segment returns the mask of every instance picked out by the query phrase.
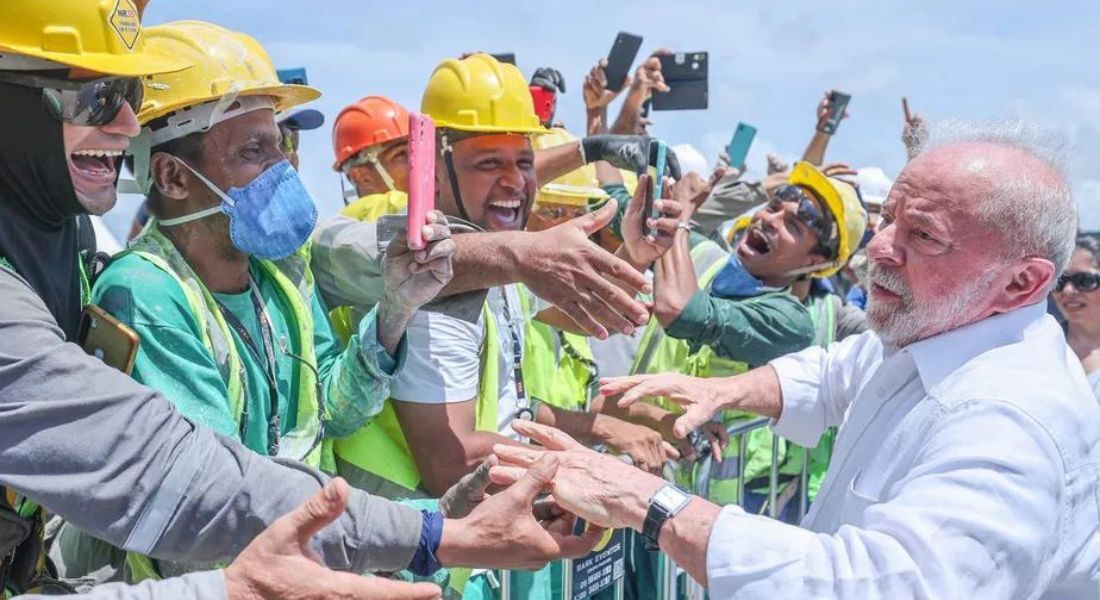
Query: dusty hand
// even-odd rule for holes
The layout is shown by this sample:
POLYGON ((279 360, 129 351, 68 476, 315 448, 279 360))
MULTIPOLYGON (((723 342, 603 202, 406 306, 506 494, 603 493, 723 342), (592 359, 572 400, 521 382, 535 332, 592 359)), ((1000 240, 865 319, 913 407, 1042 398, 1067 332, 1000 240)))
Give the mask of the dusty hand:
POLYGON ((495 456, 491 456, 476 469, 463 477, 443 495, 439 502, 439 510, 446 518, 455 519, 466 517, 478 506, 489 497, 488 489, 491 484, 489 477, 490 469, 498 464, 495 456))
POLYGON ((378 578, 368 578, 345 572, 333 571, 322 565, 320 557, 309 547, 312 536, 339 517, 346 509, 349 493, 348 483, 338 478, 331 481, 301 506, 279 519, 253 540, 225 571, 227 595, 230 600, 295 599, 361 598, 371 600, 425 600, 441 598, 441 590, 432 583, 407 583, 378 578))
POLYGON ((605 71, 607 60, 602 58, 599 63, 591 69, 585 79, 583 93, 586 108, 591 110, 604 108, 614 101, 629 84, 630 78, 628 77, 619 91, 612 91, 605 89, 608 83, 605 71))
POLYGON ((605 415, 598 415, 595 436, 616 453, 628 455, 637 467, 654 474, 660 474, 667 460, 677 460, 681 455, 674 447, 663 439, 660 433, 649 428, 631 423, 605 415))
POLYGON ((902 134, 902 140, 907 150, 907 153, 911 159, 916 153, 928 134, 927 123, 919 113, 911 113, 908 104, 907 98, 902 98, 904 121, 905 121, 902 134))
POLYGON ((440 211, 431 211, 428 215, 429 224, 423 227, 423 233, 427 246, 422 250, 409 249, 408 241, 403 232, 392 241, 387 249, 383 273, 387 298, 408 313, 414 312, 421 306, 434 298, 453 277, 453 257, 455 246, 448 229, 446 217, 440 211))
POLYGON ((635 327, 647 324, 649 317, 648 307, 615 284, 620 281, 637 292, 650 293, 651 288, 642 274, 625 261, 600 248, 588 238, 607 225, 616 214, 617 204, 611 201, 599 210, 544 231, 524 235, 520 244, 514 247, 521 282, 537 296, 555 305, 569 315, 577 324, 591 335, 603 339, 608 336, 608 329, 629 334, 635 327))
POLYGON ((491 476, 495 483, 506 484, 519 478, 523 470, 550 455, 558 461, 557 471, 548 485, 554 498, 562 508, 597 525, 611 528, 640 527, 640 520, 631 519, 631 511, 625 510, 622 503, 629 496, 643 496, 647 498, 664 483, 660 478, 646 473, 608 455, 600 454, 586 448, 561 431, 528 421, 513 423, 515 430, 541 444, 546 450, 530 447, 497 445, 493 448, 502 465, 492 469, 491 476))
POLYGON ((635 195, 623 218, 622 227, 623 246, 620 250, 637 269, 646 268, 671 248, 676 233, 680 224, 683 205, 679 202, 668 197, 670 190, 667 180, 663 190, 663 198, 654 200, 653 207, 663 216, 655 220, 644 214, 645 195, 651 177, 647 174, 639 177, 635 195), (656 228, 656 236, 647 233, 651 228, 656 228))
POLYGON ((536 498, 549 488, 557 472, 559 464, 554 456, 538 461, 532 461, 528 468, 503 484, 511 487, 486 499, 464 519, 446 521, 437 556, 443 565, 479 568, 538 569, 550 561, 561 558, 578 558, 588 553, 599 541, 604 532, 598 528, 591 528, 580 536, 572 536, 573 515, 559 512, 560 516, 544 515, 550 518, 539 522, 532 511, 536 498))
POLYGON ((698 378, 676 373, 667 373, 654 375, 639 375, 624 377, 601 379, 600 393, 608 397, 623 394, 618 403, 620 407, 626 407, 646 397, 667 397, 684 408, 685 412, 677 418, 672 431, 676 438, 683 438, 689 432, 700 427, 725 407, 723 390, 719 386, 720 380, 698 378))
POLYGON ((770 175, 775 173, 786 172, 790 169, 789 163, 782 157, 775 153, 770 152, 766 154, 767 166, 767 174, 770 175))

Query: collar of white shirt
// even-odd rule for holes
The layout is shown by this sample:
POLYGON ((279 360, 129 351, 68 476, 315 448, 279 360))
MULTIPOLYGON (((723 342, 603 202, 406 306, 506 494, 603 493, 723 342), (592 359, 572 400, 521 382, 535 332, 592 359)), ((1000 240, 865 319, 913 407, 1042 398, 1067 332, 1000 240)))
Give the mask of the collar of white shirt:
MULTIPOLYGON (((974 358, 990 350, 1022 340, 1025 330, 1032 324, 1046 315, 1045 302, 1019 308, 1007 313, 995 315, 911 344, 905 348, 914 361, 925 390, 931 390, 951 374, 974 358)), ((887 348, 885 353, 889 354, 896 349, 887 348)))

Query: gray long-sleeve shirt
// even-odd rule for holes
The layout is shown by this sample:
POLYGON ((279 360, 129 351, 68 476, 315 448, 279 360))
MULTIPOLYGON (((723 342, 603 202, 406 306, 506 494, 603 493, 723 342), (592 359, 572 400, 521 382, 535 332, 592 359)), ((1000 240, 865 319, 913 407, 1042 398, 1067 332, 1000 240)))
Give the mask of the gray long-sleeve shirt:
MULTIPOLYGON (((0 267, 0 484, 21 492, 90 534, 121 547, 160 558, 192 562, 216 562, 230 559, 269 524, 310 497, 326 480, 324 475, 300 464, 263 458, 232 440, 196 426, 178 414, 168 400, 68 343, 44 304, 23 279, 0 267)), ((313 539, 315 549, 330 567, 357 572, 401 570, 407 566, 418 545, 423 518, 417 511, 352 489, 347 513, 313 539)), ((224 595, 224 581, 217 571, 136 588, 106 587, 89 598, 214 598, 224 595)))

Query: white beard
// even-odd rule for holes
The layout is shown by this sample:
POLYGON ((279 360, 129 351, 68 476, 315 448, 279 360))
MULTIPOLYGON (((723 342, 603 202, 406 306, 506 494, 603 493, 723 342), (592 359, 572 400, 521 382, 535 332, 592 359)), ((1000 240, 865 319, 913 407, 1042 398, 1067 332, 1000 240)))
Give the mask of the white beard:
POLYGON ((998 271, 997 266, 986 269, 979 276, 951 295, 938 297, 932 300, 918 303, 914 300, 912 291, 897 272, 880 266, 870 260, 868 267, 867 285, 868 293, 867 317, 872 329, 885 343, 899 347, 951 330, 971 321, 977 299, 982 297, 998 271), (902 306, 897 308, 876 302, 873 286, 876 284, 900 296, 902 306))

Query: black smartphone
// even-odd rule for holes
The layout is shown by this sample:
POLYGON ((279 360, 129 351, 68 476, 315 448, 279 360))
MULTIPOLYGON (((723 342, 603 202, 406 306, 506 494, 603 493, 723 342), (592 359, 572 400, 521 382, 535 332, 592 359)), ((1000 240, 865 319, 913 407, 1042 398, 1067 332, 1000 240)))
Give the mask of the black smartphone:
POLYGON ((851 98, 850 94, 833 90, 829 92, 829 111, 824 122, 821 127, 821 131, 828 134, 833 134, 835 133, 844 114, 851 98))
POLYGON ((496 54, 491 54, 495 59, 502 63, 516 65, 515 53, 494 53, 496 54))
POLYGON ((681 52, 660 56, 662 75, 669 88, 669 92, 655 92, 652 97, 652 110, 698 110, 707 108, 709 101, 709 53, 704 51, 698 52, 681 52))
POLYGON ((643 40, 641 36, 636 35, 625 32, 619 32, 609 53, 604 71, 607 81, 606 89, 610 91, 618 91, 622 89, 624 82, 632 67, 643 40))

